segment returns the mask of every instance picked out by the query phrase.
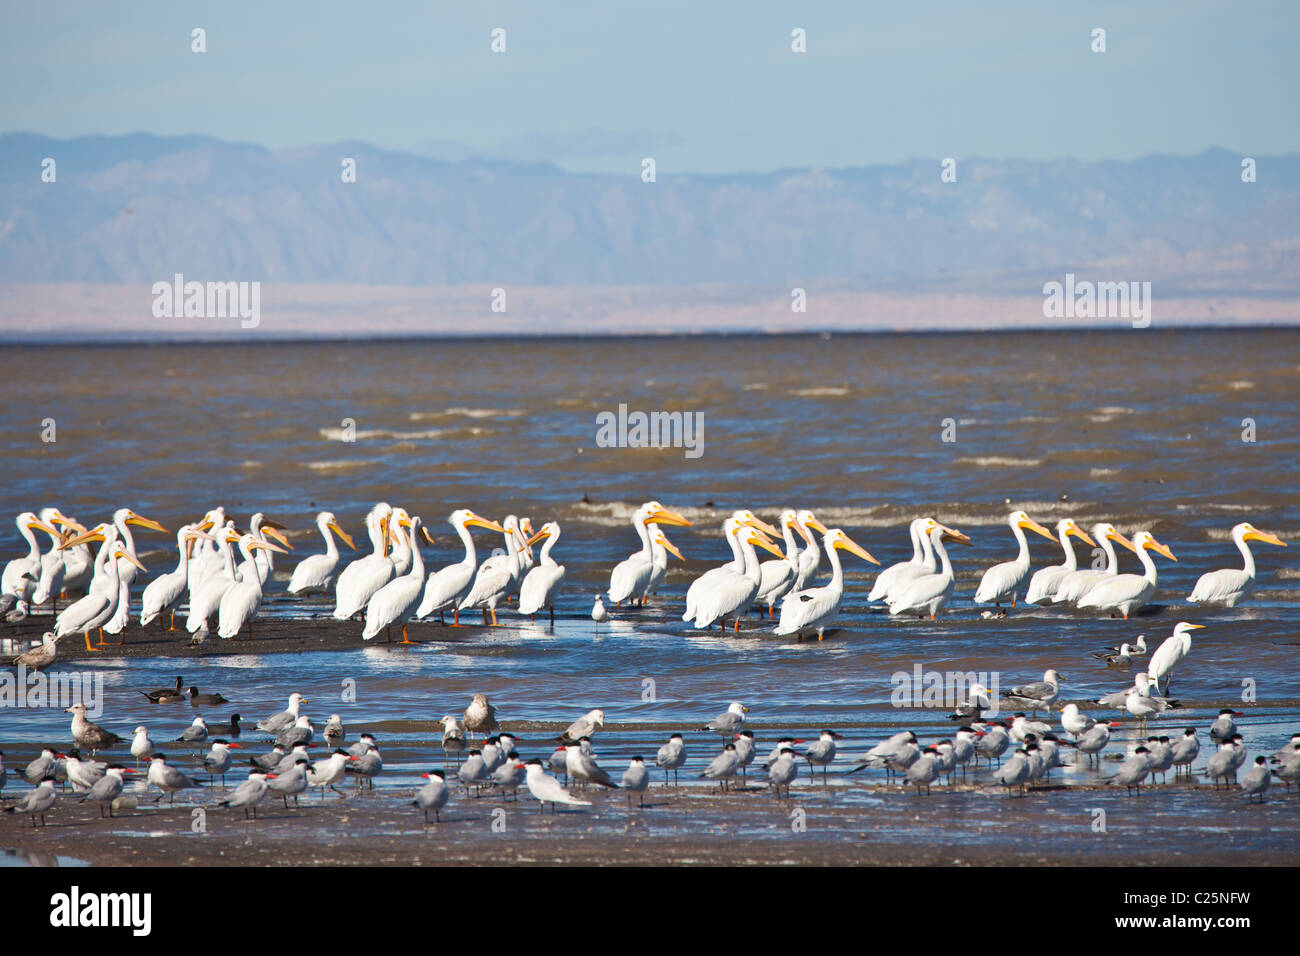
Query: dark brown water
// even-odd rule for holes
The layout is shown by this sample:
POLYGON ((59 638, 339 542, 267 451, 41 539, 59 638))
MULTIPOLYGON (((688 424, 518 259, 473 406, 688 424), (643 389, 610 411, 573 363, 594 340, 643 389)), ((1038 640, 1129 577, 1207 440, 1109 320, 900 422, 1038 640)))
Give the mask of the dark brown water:
MULTIPOLYGON (((1091 652, 1144 633, 1154 648, 1181 618, 1204 624, 1174 686, 1186 709, 1159 729, 1174 736, 1187 724, 1205 731, 1219 706, 1240 706, 1250 755, 1273 752, 1300 724, 1300 566, 1297 562, 1300 339, 1294 331, 1133 332, 502 341, 126 348, 6 349, 0 514, 53 505, 89 524, 127 505, 174 528, 220 503, 241 519, 257 509, 293 527, 297 555, 280 563, 263 615, 311 616, 327 605, 289 599, 282 590, 296 557, 319 549, 312 516, 329 507, 360 540, 363 512, 381 498, 425 517, 439 544, 425 553, 432 567, 460 558, 444 518, 454 507, 561 522, 565 533, 554 554, 569 569, 555 629, 517 623, 472 644, 434 643, 414 651, 231 658, 200 666, 192 679, 224 691, 247 717, 277 711, 292 688, 319 700, 306 710, 395 734, 386 787, 407 787, 431 759, 429 720, 463 709, 473 691, 488 692, 508 721, 554 730, 590 707, 604 706, 613 727, 599 741, 602 759, 621 769, 632 752, 650 755, 670 731, 695 728, 737 698, 749 705, 764 753, 784 730, 806 736, 825 724, 844 728, 849 755, 903 726, 930 740, 953 729, 939 714, 890 707, 890 674, 914 668, 997 672, 1004 687, 1059 668, 1066 698, 1085 701, 1132 681, 1092 659, 1091 652), (680 622, 681 597, 693 576, 729 557, 716 528, 733 508, 748 507, 771 519, 783 506, 810 507, 829 525, 842 527, 886 565, 911 555, 905 522, 924 513, 971 533, 975 547, 957 553, 958 597, 939 622, 893 621, 864 601, 875 572, 851 557, 841 629, 819 645, 773 638, 755 616, 741 637, 702 636, 680 622), (970 599, 983 569, 1015 554, 1004 516, 1019 507, 1047 526, 1061 517, 1113 521, 1125 534, 1148 528, 1180 558, 1160 565, 1160 586, 1148 616, 1118 622, 1050 608, 1022 609, 1006 620, 983 620, 970 599), (586 613, 614 563, 639 546, 628 521, 634 507, 652 496, 689 516, 696 527, 668 531, 689 562, 672 566, 658 603, 596 632, 586 613), (688 460, 681 449, 596 448, 596 415, 619 407, 704 413, 703 456, 688 460), (1260 583, 1251 601, 1236 610, 1197 609, 1183 601, 1201 572, 1240 564, 1227 530, 1243 519, 1281 535, 1292 548, 1256 547, 1260 583), (43 418, 57 420, 57 443, 39 441, 43 418), (360 682, 356 703, 339 700, 345 678, 360 682), (339 441, 343 419, 355 420, 356 442, 339 441), (940 441, 944 419, 955 421, 956 442, 940 441), (1243 442, 1243 419, 1253 419, 1257 442, 1243 442), (1242 703, 1245 680, 1259 688, 1257 701, 1242 703), (655 700, 643 700, 644 680, 655 681, 655 700)), ((110 683, 104 720, 120 732, 149 717, 163 739, 189 722, 189 710, 140 712, 130 688, 169 682, 169 662, 99 662, 110 683)), ((0 714, 0 741, 21 751, 67 735, 64 714, 0 714)), ((144 534, 138 550, 152 572, 174 567, 172 539, 144 534)), ((11 523, 0 532, 5 558, 23 550, 11 523)), ((1034 542, 1035 567, 1059 561, 1059 549, 1034 542)), ((849 778, 831 779, 851 799, 872 799, 849 778)), ((1096 772, 1064 773, 1066 783, 1096 783, 1096 772)), ((695 735, 696 763, 717 744, 695 735)), ((1127 726, 1111 749, 1118 753, 1133 735, 1127 726)))

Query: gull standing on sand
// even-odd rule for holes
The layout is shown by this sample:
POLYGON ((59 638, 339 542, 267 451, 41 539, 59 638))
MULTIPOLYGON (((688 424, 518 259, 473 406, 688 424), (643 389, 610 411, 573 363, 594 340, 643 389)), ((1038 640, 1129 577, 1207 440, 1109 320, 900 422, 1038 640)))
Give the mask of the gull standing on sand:
POLYGON ((596 595, 591 613, 592 620, 598 624, 608 620, 608 612, 603 602, 601 595, 596 595))
POLYGON ((463 727, 472 734, 476 733, 484 737, 498 728, 495 707, 483 693, 475 693, 463 716, 463 727))
POLYGON ((533 758, 526 762, 526 783, 532 796, 539 801, 539 809, 543 811, 547 803, 551 804, 553 814, 557 804, 577 806, 591 806, 590 802, 574 797, 554 778, 547 775, 539 759, 533 758))
POLYGON ((608 788, 618 788, 618 786, 604 769, 600 767, 592 756, 584 751, 578 742, 571 742, 566 745, 566 770, 571 781, 575 780, 585 783, 593 783, 608 788))
POLYGON ((53 631, 46 631, 43 636, 41 644, 13 658, 12 665, 23 667, 30 671, 39 671, 53 663, 57 655, 57 639, 53 631))
POLYGON ((668 772, 672 771, 675 785, 677 782, 678 772, 685 763, 686 759, 686 753, 683 736, 679 733, 673 733, 670 737, 668 742, 659 748, 655 761, 656 765, 664 769, 666 786, 668 772))
POLYGON ((300 744, 310 743, 314 737, 314 729, 308 716, 304 714, 299 716, 294 725, 284 730, 277 738, 277 742, 288 748, 294 747, 300 744))
POLYGON ((177 738, 177 742, 183 742, 196 745, 201 744, 206 741, 209 735, 205 720, 202 716, 197 716, 191 725, 177 738))
POLYGON ((440 812, 449 800, 450 791, 446 784, 444 771, 440 769, 435 769, 421 775, 428 782, 416 792, 412 805, 422 810, 424 817, 424 822, 428 824, 428 813, 432 810, 435 814, 435 822, 440 823, 440 812))
POLYGON ((156 753, 152 756, 147 777, 147 782, 161 791, 154 803, 159 803, 165 795, 169 797, 169 803, 174 805, 174 794, 183 789, 200 787, 200 784, 178 769, 166 763, 166 754, 156 753))
POLYGON ((749 710, 741 703, 736 701, 729 704, 728 709, 700 729, 706 731, 711 731, 727 737, 732 737, 738 732, 745 721, 745 715, 749 710))
POLYGON ((465 735, 464 730, 455 716, 451 715, 444 715, 441 719, 443 726, 441 741, 445 756, 449 758, 454 754, 458 762, 465 747, 465 735))
POLYGON ((331 714, 323 730, 323 736, 326 744, 335 747, 341 745, 345 738, 345 729, 340 715, 336 714, 331 714))
POLYGON ((633 793, 637 793, 639 800, 639 806, 644 806, 644 793, 649 784, 649 775, 642 756, 634 756, 629 763, 628 767, 624 772, 621 782, 622 787, 628 792, 628 802, 630 807, 633 793))
POLYGON ((1050 705, 1056 701, 1059 696, 1059 685, 1061 677, 1055 669, 1049 669, 1044 672, 1043 680, 1014 687, 1007 691, 1002 691, 1002 696, 1015 706, 1027 709, 1033 714, 1040 709, 1050 709, 1050 705))
POLYGON ((1096 724, 1096 720, 1088 715, 1081 714, 1077 704, 1068 703, 1061 710, 1061 727, 1076 740, 1096 724))
POLYGON ((113 746, 121 742, 122 738, 89 721, 86 717, 87 709, 83 703, 77 703, 64 710, 74 714, 71 724, 71 732, 74 743, 80 748, 86 748, 93 754, 113 746))

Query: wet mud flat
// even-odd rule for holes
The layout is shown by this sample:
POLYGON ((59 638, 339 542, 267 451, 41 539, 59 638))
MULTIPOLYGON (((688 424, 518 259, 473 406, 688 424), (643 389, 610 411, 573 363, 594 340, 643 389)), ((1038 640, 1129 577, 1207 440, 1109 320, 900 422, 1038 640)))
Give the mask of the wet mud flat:
POLYGON ((1263 804, 1249 804, 1240 793, 1187 782, 1153 787, 1134 797, 1107 787, 1046 787, 1021 797, 981 786, 936 787, 928 797, 897 786, 875 783, 846 792, 804 779, 787 801, 751 781, 747 789, 721 793, 654 785, 642 808, 618 792, 584 794, 594 806, 541 811, 523 790, 518 802, 487 795, 476 799, 457 785, 439 823, 424 824, 406 789, 359 791, 349 782, 341 788, 347 797, 304 795, 299 808, 285 810, 278 798, 264 802, 255 821, 215 805, 218 792, 179 796, 174 806, 155 806, 142 794, 140 806, 107 819, 63 793, 41 829, 20 815, 0 815, 0 846, 26 853, 61 855, 99 866, 140 865, 262 866, 349 865, 940 865, 1291 866, 1300 862, 1300 794, 1273 789, 1263 804))

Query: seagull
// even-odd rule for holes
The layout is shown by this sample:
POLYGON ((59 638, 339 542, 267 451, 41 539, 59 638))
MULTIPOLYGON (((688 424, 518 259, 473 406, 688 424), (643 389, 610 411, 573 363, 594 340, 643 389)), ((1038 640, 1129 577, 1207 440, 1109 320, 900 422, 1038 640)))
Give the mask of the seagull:
POLYGON ((491 704, 485 694, 475 693, 471 702, 464 712, 463 723, 464 728, 472 733, 477 733, 484 737, 498 728, 495 706, 491 704))
POLYGON ((628 802, 630 807, 633 792, 637 794, 639 799, 639 806, 644 806, 644 793, 649 783, 649 775, 641 756, 634 756, 629 763, 628 767, 624 772, 621 782, 622 787, 628 792, 628 802))
POLYGON ((1145 746, 1138 746, 1129 758, 1125 760, 1115 775, 1106 781, 1107 785, 1124 785, 1127 791, 1136 791, 1139 796, 1141 783, 1148 775, 1150 771, 1149 751, 1145 746))
POLYGON ((1109 652, 1094 652, 1092 657, 1105 661, 1108 667, 1123 668, 1131 667, 1133 652, 1133 647, 1127 643, 1122 643, 1117 651, 1109 652))
POLYGON ((323 730, 323 736, 327 745, 334 747, 341 745, 345 738, 345 729, 340 715, 336 714, 331 714, 323 730))
POLYGON ((54 632, 48 631, 43 635, 41 644, 13 658, 11 663, 15 666, 22 667, 30 671, 39 671, 53 663, 57 655, 57 639, 54 632))
POLYGON ((444 715, 441 719, 443 726, 443 731, 441 741, 445 756, 450 757, 455 753, 458 763, 465 746, 465 733, 457 718, 451 715, 444 715))
POLYGON ((983 713, 991 707, 990 691, 981 682, 975 682, 969 686, 967 702, 957 705, 953 713, 949 715, 949 719, 957 720, 978 719, 983 713))
POLYGON ((159 804, 164 796, 169 796, 169 803, 174 805, 174 794, 181 790, 200 786, 201 785, 178 769, 167 764, 165 754, 155 753, 151 758, 147 777, 148 783, 158 788, 161 792, 155 802, 159 804))
POLYGON ((678 733, 674 733, 670 736, 669 741, 659 748, 655 761, 656 765, 664 769, 666 786, 668 772, 672 771, 674 779, 676 785, 678 772, 686 760, 686 752, 682 735, 678 733))
POLYGON ((224 800, 219 801, 218 805, 234 809, 243 808, 247 820, 251 808, 253 819, 256 819, 256 807, 265 797, 269 790, 268 772, 260 768, 251 768, 249 774, 248 779, 237 787, 233 793, 224 800))
POLYGON ((1017 686, 1008 691, 1003 691, 1002 696, 1010 701, 1014 706, 1024 708, 1033 713, 1040 709, 1050 709, 1050 705, 1059 697, 1059 684, 1061 677, 1055 669, 1049 669, 1044 672, 1042 681, 1017 686))
POLYGON ((424 817, 424 822, 428 824, 428 813, 432 810, 435 814, 435 822, 440 822, 440 812, 449 800, 450 791, 446 784, 444 771, 440 769, 435 769, 420 775, 429 782, 416 792, 412 805, 422 810, 424 817))
POLYGON ((717 733, 727 737, 732 737, 739 731, 745 720, 745 714, 749 709, 739 702, 732 702, 724 712, 700 729, 717 733))
POLYGON ((93 754, 113 746, 121 742, 122 738, 87 720, 85 704, 77 703, 64 710, 74 714, 71 726, 72 738, 77 747, 88 749, 93 754))
POLYGON ((1249 802, 1258 795, 1260 804, 1264 802, 1263 794, 1268 789, 1271 779, 1267 758, 1259 755, 1255 760, 1254 766, 1247 772, 1242 781, 1241 787, 1249 802))
POLYGON ((36 819, 40 815, 41 826, 45 826, 45 813, 52 807, 56 800, 55 781, 54 777, 50 776, 42 779, 34 790, 28 792, 24 798, 17 804, 5 808, 5 813, 26 813, 32 816, 33 827, 37 826, 36 819))
POLYGON ((1071 703, 1064 706, 1061 711, 1061 723, 1064 730, 1077 740, 1079 736, 1092 728, 1096 723, 1095 719, 1087 715, 1081 714, 1077 704, 1071 703))
POLYGON ((605 716, 603 710, 595 709, 574 721, 558 739, 562 743, 566 743, 579 740, 583 737, 589 737, 602 728, 605 722, 605 716))
POLYGON ((591 806, 590 802, 579 799, 573 796, 554 778, 546 774, 539 759, 533 758, 526 762, 526 783, 532 796, 539 801, 539 809, 544 810, 547 803, 551 803, 553 814, 557 804, 577 806, 591 806))
POLYGON ((287 710, 271 716, 260 722, 256 725, 257 729, 276 736, 286 729, 294 725, 298 718, 300 704, 309 702, 297 692, 289 695, 287 710))
POLYGON ((282 731, 277 738, 277 742, 286 747, 290 748, 303 743, 310 743, 314 736, 314 729, 307 715, 303 714, 298 717, 294 725, 282 731))
POLYGON ((209 735, 205 721, 202 716, 197 716, 189 727, 177 738, 177 742, 184 742, 194 744, 200 744, 206 741, 209 735))
POLYGON ((591 617, 593 621, 599 624, 608 620, 608 612, 604 604, 600 595, 596 595, 591 613, 591 617))

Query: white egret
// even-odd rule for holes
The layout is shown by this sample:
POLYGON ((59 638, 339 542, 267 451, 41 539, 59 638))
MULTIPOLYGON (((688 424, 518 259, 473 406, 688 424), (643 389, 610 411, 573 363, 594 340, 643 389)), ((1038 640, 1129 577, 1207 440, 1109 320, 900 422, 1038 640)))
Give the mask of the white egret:
POLYGON ((333 513, 328 511, 320 511, 316 518, 316 524, 325 542, 325 553, 312 555, 305 558, 296 566, 287 589, 288 593, 294 595, 329 591, 334 581, 340 560, 340 555, 334 539, 335 534, 355 552, 357 548, 351 536, 340 527, 333 513))
POLYGON ((1256 529, 1249 521, 1235 525, 1231 533, 1232 539, 1243 557, 1244 565, 1242 569, 1222 569, 1209 572, 1201 576, 1187 600, 1191 603, 1218 604, 1233 608, 1253 591, 1256 578, 1255 561, 1247 541, 1254 540, 1286 548, 1286 543, 1276 536, 1256 529))
POLYGON ((469 530, 471 526, 481 527, 498 532, 505 532, 502 525, 479 516, 469 509, 458 509, 449 516, 449 522, 455 530, 465 547, 465 556, 460 562, 446 566, 428 576, 421 601, 416 612, 416 618, 422 618, 436 611, 441 612, 448 608, 454 609, 453 626, 459 626, 459 604, 468 593, 474 581, 478 565, 475 546, 469 530))
POLYGON ((716 622, 724 629, 726 617, 734 616, 734 629, 738 632, 740 619, 752 603, 758 591, 761 574, 754 547, 758 546, 780 557, 780 552, 762 532, 741 522, 735 522, 732 531, 739 545, 745 569, 740 573, 727 569, 713 578, 697 594, 694 627, 707 630, 716 622))
POLYGON ((679 514, 664 507, 657 500, 643 503, 633 514, 631 522, 642 543, 642 548, 614 567, 611 572, 608 595, 619 607, 624 600, 630 600, 644 595, 653 573, 653 550, 647 526, 658 523, 679 526, 691 526, 691 522, 679 514))
POLYGON ((1157 583, 1157 568, 1147 551, 1154 551, 1173 561, 1178 560, 1167 547, 1159 542, 1148 531, 1143 531, 1134 536, 1133 543, 1137 554, 1145 569, 1144 575, 1120 574, 1102 581, 1089 590, 1075 605, 1080 608, 1094 608, 1114 614, 1121 613, 1125 619, 1148 602, 1154 593, 1157 583))
POLYGON ((868 597, 868 601, 882 600, 888 602, 893 589, 914 578, 923 574, 934 574, 937 565, 936 559, 929 545, 929 533, 938 524, 932 517, 921 517, 912 520, 909 524, 909 532, 913 547, 913 554, 910 560, 889 566, 878 574, 868 597))
POLYGON ((1018 593, 1028 579, 1031 565, 1029 546, 1024 532, 1026 528, 1050 540, 1056 541, 1052 533, 1020 509, 1008 515, 1008 523, 1019 545, 1017 557, 1011 561, 1000 563, 989 568, 984 574, 974 596, 975 603, 993 603, 997 606, 1008 599, 1015 608, 1018 593))
POLYGON ((392 578, 394 570, 393 561, 388 557, 389 527, 393 510, 386 502, 379 502, 371 509, 366 518, 366 525, 372 543, 373 553, 354 560, 340 574, 335 586, 336 604, 333 616, 336 620, 347 620, 364 609, 370 597, 392 578))
POLYGON ((536 564, 524 577, 520 590, 518 612, 531 616, 543 608, 549 608, 551 623, 554 624, 554 601, 562 585, 565 574, 565 567, 555 562, 549 553, 560 538, 561 529, 557 521, 548 522, 529 540, 529 544, 545 539, 536 564))
POLYGON ((1096 543, 1070 518, 1064 518, 1057 522, 1056 528, 1059 541, 1064 553, 1064 560, 1062 564, 1042 568, 1035 572, 1030 580, 1025 599, 1027 604, 1039 604, 1051 601, 1065 575, 1077 570, 1077 557, 1069 537, 1074 536, 1094 547, 1096 543))
POLYGON ((778 635, 800 634, 804 631, 816 629, 818 640, 822 640, 825 627, 832 623, 839 609, 843 593, 843 573, 837 550, 843 549, 873 564, 880 564, 876 559, 839 529, 832 529, 824 534, 823 543, 832 571, 831 581, 826 586, 793 592, 784 597, 780 618, 775 631, 778 635))
POLYGON ((928 614, 933 621, 953 596, 955 578, 950 560, 943 543, 946 539, 972 547, 971 539, 962 532, 937 523, 929 534, 930 545, 939 560, 940 568, 937 573, 920 575, 901 585, 890 594, 889 611, 891 615, 912 614, 922 617, 928 614))
POLYGON ((382 630, 387 631, 393 624, 400 624, 402 629, 402 644, 413 644, 408 635, 407 625, 419 605, 425 583, 425 567, 419 544, 419 533, 424 532, 425 540, 430 540, 418 516, 410 516, 399 510, 394 526, 398 529, 406 528, 407 546, 410 551, 410 567, 406 574, 395 577, 372 596, 367 605, 365 627, 362 635, 365 640, 373 638, 382 630))
MULTIPOLYGON (((92 591, 63 610, 56 620, 54 632, 57 638, 76 633, 83 633, 87 651, 97 651, 99 647, 92 647, 89 634, 91 630, 103 627, 116 613, 120 593, 117 584, 118 560, 125 560, 143 572, 144 567, 122 541, 114 539, 111 544, 105 542, 105 547, 109 549, 107 565, 110 578, 109 587, 102 591, 92 591)), ((104 643, 101 633, 100 644, 104 643)))
POLYGON ((263 583, 256 566, 254 551, 267 550, 285 553, 284 549, 249 532, 237 537, 238 544, 245 563, 243 572, 237 571, 235 579, 223 593, 218 608, 218 636, 227 639, 236 637, 244 625, 248 625, 250 640, 253 635, 252 622, 261 604, 263 593, 263 583))
POLYGON ((1090 530, 1098 545, 1106 555, 1106 565, 1104 569, 1089 568, 1076 570, 1062 575, 1052 598, 1053 603, 1075 603, 1100 582, 1118 574, 1118 559, 1113 542, 1117 542, 1126 548, 1136 553, 1133 543, 1117 531, 1112 523, 1104 522, 1093 525, 1090 530))
POLYGON ((1179 621, 1170 637, 1166 638, 1151 656, 1148 668, 1148 676, 1155 681, 1158 689, 1161 678, 1166 679, 1166 684, 1162 694, 1168 696, 1171 672, 1190 653, 1191 645, 1190 630, 1203 628, 1204 626, 1179 621))

